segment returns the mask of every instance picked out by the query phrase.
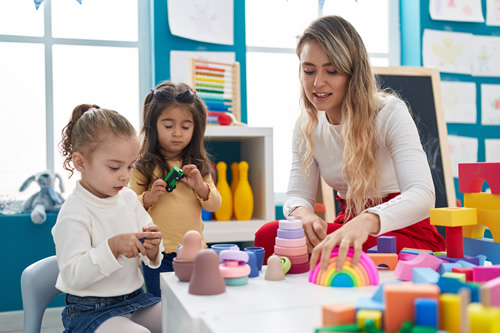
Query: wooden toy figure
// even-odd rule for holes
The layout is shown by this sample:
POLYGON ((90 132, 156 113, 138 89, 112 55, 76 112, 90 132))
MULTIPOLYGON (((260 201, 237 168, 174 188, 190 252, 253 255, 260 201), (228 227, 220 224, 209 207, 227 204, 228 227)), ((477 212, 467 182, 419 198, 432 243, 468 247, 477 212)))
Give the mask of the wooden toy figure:
POLYGON ((239 163, 239 180, 234 197, 234 210, 237 221, 248 220, 252 218, 254 206, 254 202, 252 190, 249 183, 248 176, 248 170, 249 166, 247 162, 243 161, 239 163))
POLYGON ((232 178, 231 185, 231 189, 233 196, 233 203, 234 201, 234 195, 235 195, 239 180, 239 163, 237 162, 233 162, 231 165, 231 172, 232 178))
POLYGON ((222 199, 221 207, 215 212, 215 218, 219 221, 225 221, 230 220, 233 212, 233 202, 232 193, 226 178, 227 164, 221 161, 216 164, 218 179, 216 187, 220 194, 222 199))

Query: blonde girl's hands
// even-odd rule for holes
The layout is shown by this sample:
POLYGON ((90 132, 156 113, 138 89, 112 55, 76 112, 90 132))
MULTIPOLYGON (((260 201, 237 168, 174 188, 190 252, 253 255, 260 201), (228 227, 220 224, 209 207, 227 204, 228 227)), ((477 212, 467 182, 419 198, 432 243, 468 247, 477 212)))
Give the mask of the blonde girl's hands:
POLYGON ((196 191, 201 198, 207 199, 209 190, 207 184, 203 180, 203 178, 200 172, 195 165, 191 164, 181 167, 184 173, 184 177, 180 180, 185 183, 196 191))
POLYGON ((328 236, 315 247, 310 258, 310 268, 314 269, 320 256, 320 270, 326 271, 328 267, 328 263, 332 251, 335 247, 339 247, 336 265, 336 271, 341 271, 348 252, 349 248, 353 248, 354 252, 351 261, 351 267, 355 267, 358 263, 361 256, 363 243, 367 240, 369 235, 378 233, 380 229, 380 221, 378 215, 368 213, 364 213, 356 217, 328 236))
POLYGON ((143 198, 144 206, 146 209, 153 205, 162 196, 166 193, 167 193, 166 189, 166 185, 168 185, 161 179, 157 179, 153 184, 151 188, 151 190, 146 192, 143 198))
POLYGON ((150 260, 154 261, 157 256, 159 251, 159 247, 162 241, 162 235, 158 226, 156 225, 150 225, 142 227, 142 232, 136 233, 139 240, 143 239, 142 245, 144 246, 146 252, 140 252, 147 256, 150 260))
POLYGON ((319 244, 327 235, 327 222, 326 222, 318 216, 308 209, 304 207, 297 207, 293 212, 292 216, 298 219, 302 220, 306 242, 307 247, 309 252, 311 252, 315 246, 319 244))

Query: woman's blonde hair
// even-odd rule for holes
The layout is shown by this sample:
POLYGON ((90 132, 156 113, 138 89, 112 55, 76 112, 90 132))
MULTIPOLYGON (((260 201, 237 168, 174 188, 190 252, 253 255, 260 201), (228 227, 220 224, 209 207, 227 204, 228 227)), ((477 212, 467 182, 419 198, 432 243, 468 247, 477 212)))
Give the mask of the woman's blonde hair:
MULTIPOLYGON (((341 107, 341 138, 343 146, 343 153, 344 165, 342 169, 342 176, 348 184, 346 214, 348 219, 359 214, 367 207, 380 203, 381 199, 378 191, 380 174, 378 169, 377 154, 376 126, 375 121, 379 108, 377 104, 378 88, 363 41, 352 25, 341 17, 335 16, 326 16, 318 19, 311 24, 300 38, 296 50, 299 59, 303 44, 313 41, 317 42, 325 52, 335 69, 340 73, 348 77, 346 91, 341 107)), ((299 156, 305 150, 302 168, 309 174, 313 158, 314 145, 312 134, 318 123, 318 111, 308 99, 302 85, 301 90, 301 99, 303 110, 296 124, 299 135, 299 156)))
POLYGON ((136 131, 129 121, 122 115, 116 111, 105 109, 100 109, 98 105, 90 104, 82 104, 75 107, 68 123, 62 130, 62 138, 59 144, 61 155, 64 157, 63 168, 70 172, 70 178, 73 174, 74 170, 72 163, 73 152, 80 152, 90 158, 92 153, 97 145, 103 140, 105 134, 110 133, 117 136, 120 135, 128 137, 136 136, 136 131))

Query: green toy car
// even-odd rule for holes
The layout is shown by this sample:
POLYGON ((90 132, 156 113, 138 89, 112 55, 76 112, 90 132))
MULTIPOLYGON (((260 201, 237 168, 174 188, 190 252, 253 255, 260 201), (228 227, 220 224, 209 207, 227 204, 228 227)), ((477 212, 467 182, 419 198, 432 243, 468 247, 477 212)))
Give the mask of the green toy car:
POLYGON ((175 166, 174 166, 172 170, 167 175, 164 180, 167 183, 166 188, 167 192, 172 192, 176 187, 177 182, 181 180, 180 179, 184 177, 184 172, 179 168, 175 166))

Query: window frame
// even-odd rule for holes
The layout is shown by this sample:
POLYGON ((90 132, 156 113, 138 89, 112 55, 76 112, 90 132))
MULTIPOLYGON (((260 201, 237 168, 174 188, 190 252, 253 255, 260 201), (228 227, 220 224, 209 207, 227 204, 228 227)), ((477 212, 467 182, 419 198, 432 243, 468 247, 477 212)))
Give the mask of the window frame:
POLYGON ((44 10, 44 32, 43 37, 8 35, 4 35, 0 34, 0 42, 23 43, 31 43, 44 45, 45 66, 45 94, 46 158, 46 169, 55 170, 55 163, 58 152, 55 151, 57 146, 54 140, 54 134, 56 130, 54 124, 53 56, 53 45, 94 46, 121 47, 137 48, 139 55, 139 93, 138 110, 142 109, 142 102, 149 90, 153 85, 153 78, 152 76, 153 64, 151 56, 151 45, 150 22, 151 8, 150 1, 137 0, 138 10, 138 41, 97 40, 62 38, 56 38, 52 37, 52 19, 51 1, 47 0, 43 2, 44 10))

